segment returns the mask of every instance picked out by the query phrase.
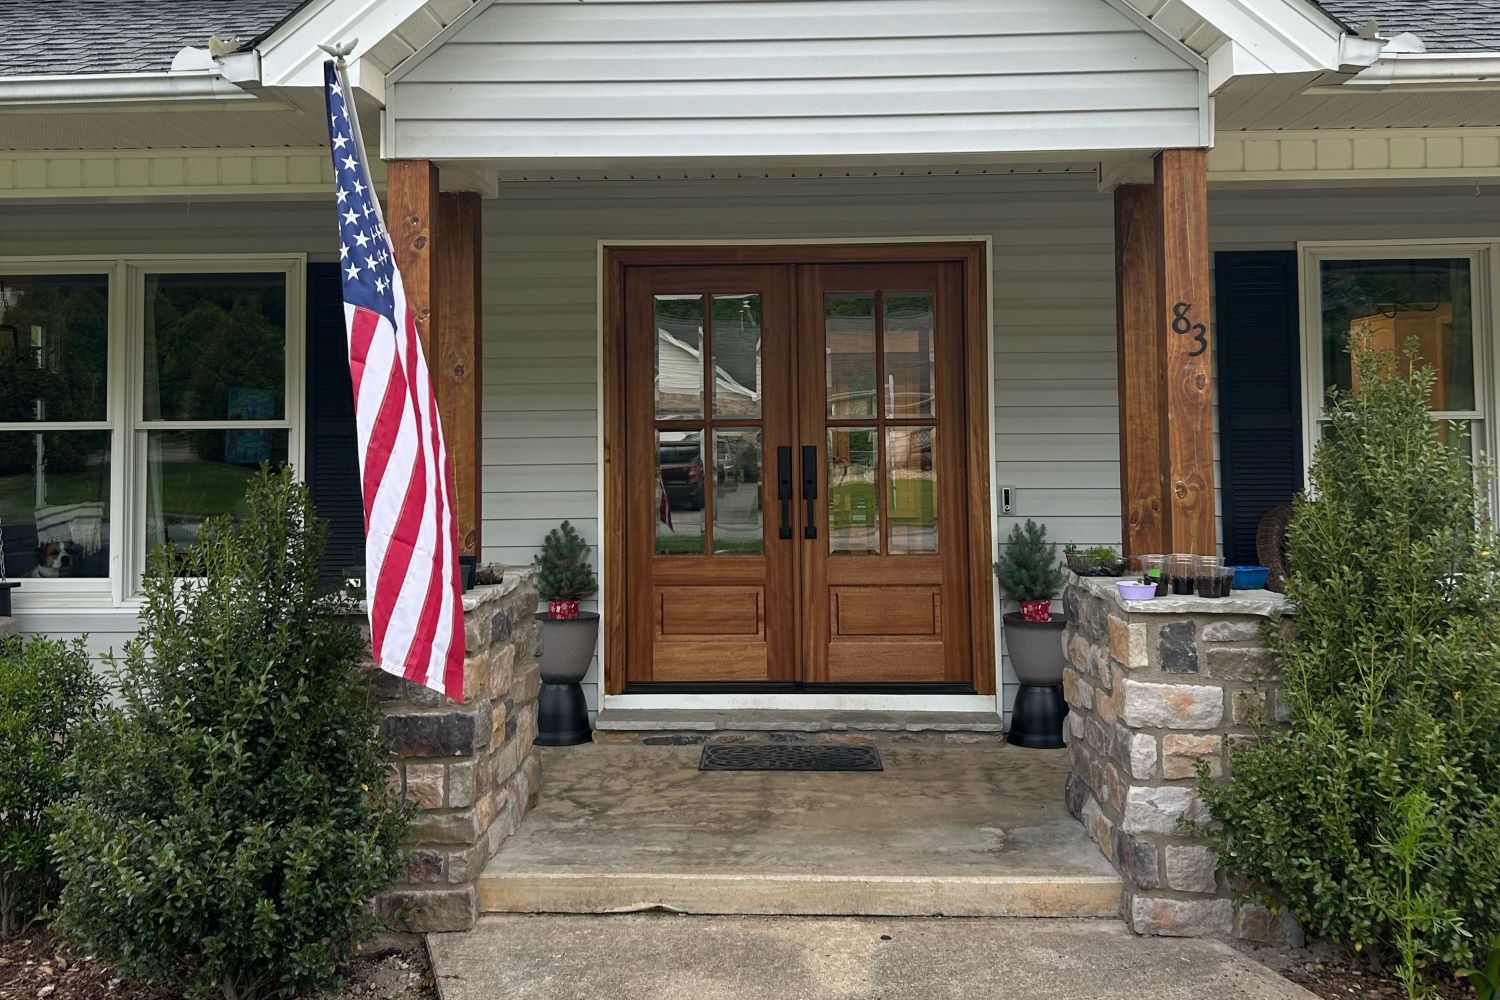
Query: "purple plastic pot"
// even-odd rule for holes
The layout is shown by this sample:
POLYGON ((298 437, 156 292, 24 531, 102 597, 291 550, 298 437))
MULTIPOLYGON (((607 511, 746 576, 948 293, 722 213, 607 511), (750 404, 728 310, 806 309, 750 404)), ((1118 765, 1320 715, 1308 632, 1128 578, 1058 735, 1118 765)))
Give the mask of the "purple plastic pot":
POLYGON ((1156 596, 1157 588, 1156 583, 1122 582, 1117 583, 1121 597, 1125 600, 1138 601, 1151 600, 1156 596))

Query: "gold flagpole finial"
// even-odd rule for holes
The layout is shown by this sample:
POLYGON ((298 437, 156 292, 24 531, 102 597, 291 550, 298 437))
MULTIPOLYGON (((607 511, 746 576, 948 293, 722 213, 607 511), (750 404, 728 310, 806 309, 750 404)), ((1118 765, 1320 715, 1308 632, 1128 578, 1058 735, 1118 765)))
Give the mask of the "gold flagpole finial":
POLYGON ((341 70, 347 68, 346 59, 356 48, 359 41, 357 37, 347 42, 334 42, 327 44, 319 44, 319 48, 335 59, 336 67, 341 70))

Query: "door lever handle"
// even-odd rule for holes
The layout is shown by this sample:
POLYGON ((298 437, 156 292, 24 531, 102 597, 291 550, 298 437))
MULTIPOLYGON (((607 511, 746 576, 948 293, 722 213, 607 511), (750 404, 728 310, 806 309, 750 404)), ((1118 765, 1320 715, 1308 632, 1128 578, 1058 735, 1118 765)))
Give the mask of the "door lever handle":
POLYGON ((792 450, 790 446, 778 446, 777 451, 778 485, 778 497, 781 512, 779 535, 780 539, 790 539, 794 536, 791 524, 791 508, 793 484, 792 479, 792 450))
POLYGON ((802 492, 806 507, 806 523, 804 529, 804 537, 808 539, 817 539, 817 529, 815 519, 815 502, 818 496, 818 459, 816 446, 804 445, 802 449, 802 492))

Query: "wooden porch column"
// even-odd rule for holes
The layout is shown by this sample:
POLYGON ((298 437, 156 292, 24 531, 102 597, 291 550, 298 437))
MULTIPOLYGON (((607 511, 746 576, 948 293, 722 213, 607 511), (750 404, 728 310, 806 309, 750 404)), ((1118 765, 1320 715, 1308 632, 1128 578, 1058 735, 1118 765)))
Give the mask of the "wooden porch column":
POLYGON ((392 160, 387 162, 386 220, 400 269, 408 305, 412 312, 422 348, 428 359, 432 357, 435 304, 434 296, 437 291, 435 246, 438 236, 438 205, 439 173, 437 165, 427 160, 392 160))
POLYGON ((1115 193, 1117 303, 1123 548, 1128 554, 1185 552, 1211 554, 1217 550, 1213 469, 1212 358, 1208 325, 1210 310, 1207 222, 1206 151, 1199 149, 1165 150, 1156 157, 1153 184, 1122 184, 1115 193))
POLYGON ((477 192, 453 192, 439 195, 439 241, 436 255, 439 281, 438 312, 440 319, 436 350, 429 358, 439 407, 454 468, 459 537, 462 554, 479 556, 481 549, 481 505, 482 379, 481 339, 482 329, 481 288, 482 207, 477 192))
POLYGON ((1123 550, 1128 556, 1166 551, 1163 494, 1160 350, 1158 331, 1162 230, 1157 222, 1158 200, 1154 184, 1124 184, 1114 191, 1122 525, 1123 550))
POLYGON ((1205 149, 1169 149, 1156 155, 1155 176, 1162 265, 1159 275, 1158 326, 1161 349, 1160 390, 1161 447, 1164 476, 1165 551, 1210 554, 1217 552, 1213 457, 1212 360, 1210 333, 1210 288, 1206 154, 1205 149))
POLYGON ((454 471, 460 549, 463 554, 480 554, 480 470, 480 202, 477 193, 440 194, 438 165, 426 160, 388 160, 386 214, 407 298, 428 365, 454 471))

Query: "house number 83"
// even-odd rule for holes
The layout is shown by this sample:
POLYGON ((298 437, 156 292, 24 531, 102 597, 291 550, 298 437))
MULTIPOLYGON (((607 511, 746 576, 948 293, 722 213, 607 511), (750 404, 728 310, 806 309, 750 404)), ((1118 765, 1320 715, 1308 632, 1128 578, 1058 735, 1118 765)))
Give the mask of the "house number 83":
POLYGON ((1208 349, 1207 328, 1203 323, 1194 322, 1189 314, 1192 307, 1191 303, 1183 302, 1176 302, 1172 308, 1173 316, 1171 325, 1173 332, 1179 335, 1192 334, 1194 340, 1199 346, 1189 354, 1189 358, 1203 355, 1208 349))

